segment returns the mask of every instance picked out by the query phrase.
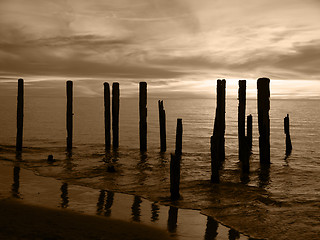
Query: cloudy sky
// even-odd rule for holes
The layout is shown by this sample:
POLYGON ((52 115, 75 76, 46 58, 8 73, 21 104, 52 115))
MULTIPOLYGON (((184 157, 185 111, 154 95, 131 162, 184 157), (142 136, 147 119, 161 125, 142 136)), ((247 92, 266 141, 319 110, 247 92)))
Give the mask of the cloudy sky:
POLYGON ((236 79, 256 79, 260 77, 268 77, 277 81, 274 88, 279 93, 288 91, 288 87, 292 89, 292 93, 312 96, 320 96, 320 0, 314 0, 180 0, 27 0, 0 0, 0 82, 8 81, 22 77, 26 80, 89 80, 118 81, 130 88, 130 85, 145 79, 153 89, 163 89, 188 90, 199 93, 207 91, 208 87, 214 86, 214 81, 219 78, 230 79, 236 83, 236 79))

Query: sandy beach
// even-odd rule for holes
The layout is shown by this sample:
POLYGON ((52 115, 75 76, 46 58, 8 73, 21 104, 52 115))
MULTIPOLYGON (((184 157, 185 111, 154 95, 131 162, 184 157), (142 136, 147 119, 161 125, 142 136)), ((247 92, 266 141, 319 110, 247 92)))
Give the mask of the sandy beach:
POLYGON ((24 204, 21 200, 11 199, 4 199, 0 201, 0 239, 82 239, 146 239, 155 239, 170 239, 167 233, 158 229, 140 224, 127 222, 96 216, 92 216, 84 215, 67 210, 52 209, 29 205, 24 204))

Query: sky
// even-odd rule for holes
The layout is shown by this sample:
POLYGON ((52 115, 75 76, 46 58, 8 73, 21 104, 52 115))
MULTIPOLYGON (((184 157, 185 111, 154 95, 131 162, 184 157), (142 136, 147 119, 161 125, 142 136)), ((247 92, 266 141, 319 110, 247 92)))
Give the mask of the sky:
POLYGON ((54 81, 77 80, 82 82, 84 93, 95 95, 93 87, 102 81, 117 81, 129 91, 135 87, 139 81, 148 81, 148 86, 154 93, 169 92, 173 94, 184 93, 207 96, 213 93, 216 79, 227 79, 227 85, 236 95, 237 79, 247 79, 250 87, 260 77, 267 77, 271 79, 271 91, 276 96, 302 96, 320 99, 320 0, 314 0, 176 0, 27 0, 0 0, 0 83, 14 81, 21 77, 28 81, 46 81, 50 85, 54 81))

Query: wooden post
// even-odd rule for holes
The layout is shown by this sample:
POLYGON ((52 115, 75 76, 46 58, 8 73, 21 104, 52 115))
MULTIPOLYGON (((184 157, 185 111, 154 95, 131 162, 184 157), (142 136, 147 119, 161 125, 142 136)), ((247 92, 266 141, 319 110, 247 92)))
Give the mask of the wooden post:
POLYGON ((67 84, 67 149, 69 152, 72 148, 73 130, 73 82, 71 81, 67 81, 66 86, 67 84))
POLYGON ((239 80, 239 85, 238 98, 239 102, 238 109, 238 136, 239 160, 242 162, 244 160, 246 153, 245 125, 245 121, 246 101, 246 80, 239 80))
POLYGON ((170 188, 171 198, 172 200, 176 200, 180 198, 179 188, 180 180, 180 163, 181 157, 173 154, 171 154, 170 169, 170 188))
POLYGON ((287 157, 291 154, 292 150, 291 137, 290 138, 289 123, 289 114, 287 114, 287 115, 284 119, 284 131, 286 135, 286 157, 287 157))
POLYGON ((252 116, 251 114, 247 116, 247 138, 246 136, 248 146, 251 153, 252 149, 252 116))
POLYGON ((113 140, 113 148, 116 149, 119 147, 119 103, 120 99, 119 84, 118 82, 114 82, 112 86, 112 128, 113 140))
POLYGON ((161 152, 166 152, 166 116, 163 104, 163 101, 158 100, 159 116, 160 134, 160 146, 161 152))
POLYGON ((176 138, 175 155, 179 157, 180 156, 182 155, 182 136, 183 132, 182 119, 178 118, 177 120, 176 137, 176 138))
POLYGON ((139 87, 139 111, 140 117, 139 126, 140 146, 140 150, 141 152, 145 152, 147 149, 147 83, 145 82, 140 82, 139 87))
POLYGON ((110 117, 111 119, 110 112, 110 90, 109 83, 105 82, 104 85, 104 111, 105 129, 105 149, 108 150, 110 149, 111 143, 111 133, 110 135, 111 130, 110 117))
POLYGON ((219 183, 219 171, 221 164, 225 159, 225 137, 224 139, 225 131, 225 96, 226 80, 217 80, 217 101, 216 114, 214 124, 213 136, 211 138, 211 170, 212 172, 211 177, 211 181, 215 183, 219 183))
POLYGON ((24 108, 24 81, 23 79, 19 79, 18 82, 18 87, 17 106, 17 127, 16 146, 16 150, 17 152, 21 152, 22 151, 23 137, 23 126, 24 108))
POLYGON ((270 91, 269 87, 270 79, 268 78, 259 78, 257 82, 258 94, 258 113, 259 137, 259 141, 260 163, 263 164, 270 164, 270 121, 269 117, 270 103, 270 91))

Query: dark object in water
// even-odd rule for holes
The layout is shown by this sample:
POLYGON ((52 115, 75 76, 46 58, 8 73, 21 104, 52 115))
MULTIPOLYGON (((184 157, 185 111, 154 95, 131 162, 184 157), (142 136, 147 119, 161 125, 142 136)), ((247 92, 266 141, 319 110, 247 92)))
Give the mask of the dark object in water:
POLYGON ((23 79, 19 79, 18 82, 18 87, 17 106, 17 126, 16 145, 16 150, 17 152, 21 152, 22 151, 23 137, 23 125, 24 107, 24 81, 23 79))
POLYGON ((289 114, 287 114, 287 115, 284 119, 284 131, 286 135, 286 158, 290 155, 292 151, 292 147, 290 134, 289 127, 289 114))
POLYGON ((140 146, 140 150, 141 152, 145 152, 147 149, 147 83, 145 82, 140 82, 139 85, 139 130, 140 146))
POLYGON ((50 163, 57 161, 53 158, 53 155, 49 154, 51 155, 48 155, 47 161, 50 163))
POLYGON ((118 149, 119 145, 119 113, 120 95, 119 84, 118 82, 114 82, 112 86, 112 128, 113 140, 112 138, 113 144, 113 149, 118 149))
POLYGON ((107 168, 107 172, 112 172, 110 173, 116 172, 115 167, 113 165, 109 165, 107 168))
POLYGON ((171 154, 170 169, 170 186, 171 200, 178 200, 180 197, 180 192, 179 194, 180 186, 179 188, 180 182, 180 165, 181 155, 177 155, 171 154))

